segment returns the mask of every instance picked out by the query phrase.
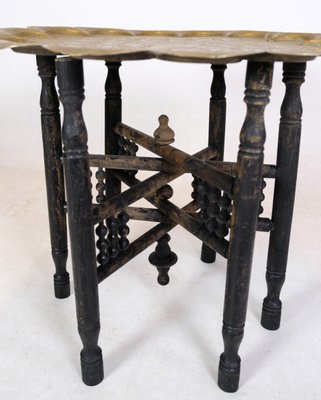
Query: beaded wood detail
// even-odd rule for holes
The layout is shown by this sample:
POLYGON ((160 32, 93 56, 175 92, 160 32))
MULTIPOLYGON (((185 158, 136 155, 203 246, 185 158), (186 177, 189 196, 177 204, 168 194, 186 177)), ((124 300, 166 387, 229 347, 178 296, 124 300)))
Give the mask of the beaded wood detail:
POLYGON ((216 219, 217 225, 215 231, 216 235, 222 238, 226 237, 229 233, 229 226, 230 218, 232 210, 232 203, 231 198, 227 193, 223 193, 223 194, 218 201, 219 209, 220 209, 218 213, 216 215, 216 219))
MULTIPOLYGON (((122 137, 119 137, 118 142, 119 149, 118 151, 119 155, 123 155, 136 156, 137 152, 139 149, 137 145, 132 141, 122 137)), ((126 170, 126 171, 129 175, 134 176, 136 175, 138 171, 136 170, 126 170)))
MULTIPOLYGON (((129 241, 127 237, 129 233, 129 228, 127 224, 129 220, 128 214, 123 210, 116 216, 112 216, 99 222, 95 231, 98 238, 96 242, 97 252, 97 259, 98 265, 103 267, 107 265, 111 258, 116 258, 121 251, 125 251, 129 246, 129 241)), ((105 193, 106 189, 106 171, 102 168, 98 168, 95 176, 97 180, 96 188, 97 192, 96 200, 98 204, 103 204, 106 199, 105 193)))
POLYGON ((203 225, 208 219, 208 216, 206 207, 207 203, 206 188, 206 182, 205 182, 200 179, 195 177, 193 183, 192 183, 194 190, 192 194, 192 198, 194 198, 197 202, 200 209, 199 213, 198 214, 198 218, 203 225))
MULTIPOLYGON (((97 259, 98 264, 103 266, 107 264, 109 260, 108 247, 109 247, 107 237, 106 239, 107 233, 107 229, 105 221, 100 221, 95 231, 98 238, 96 242, 96 246, 98 250, 97 259)), ((104 170, 100 167, 95 174, 97 181, 96 187, 97 193, 96 200, 98 204, 102 204, 105 200, 105 188, 106 190, 105 179, 106 175, 104 170)))
POLYGON ((263 178, 262 183, 262 185, 261 194, 259 210, 258 214, 260 215, 263 214, 264 210, 263 206, 262 205, 262 204, 265 199, 264 190, 266 187, 266 182, 263 178))
POLYGON ((194 177, 192 184, 193 188, 192 197, 197 202, 200 209, 198 214, 198 218, 206 230, 210 233, 215 233, 218 237, 223 238, 227 236, 229 232, 229 227, 230 217, 232 210, 232 203, 231 196, 224 192, 221 196, 221 191, 194 177))

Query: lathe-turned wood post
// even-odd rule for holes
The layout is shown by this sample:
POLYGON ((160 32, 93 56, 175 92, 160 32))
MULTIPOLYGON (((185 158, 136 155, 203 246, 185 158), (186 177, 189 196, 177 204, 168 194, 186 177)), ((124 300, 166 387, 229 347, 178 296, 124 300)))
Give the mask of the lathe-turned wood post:
POLYGON ((81 356, 82 377, 85 384, 93 386, 101 382, 103 378, 103 365, 102 352, 98 344, 98 338, 100 329, 97 273, 94 231, 90 172, 87 148, 87 132, 81 109, 84 98, 84 82, 82 61, 65 57, 57 59, 56 65, 60 98, 64 108, 63 136, 64 150, 64 162, 65 172, 71 249, 78 325, 78 329, 83 345, 81 356))
POLYGON ((270 234, 270 238, 267 265, 266 276, 268 291, 267 296, 264 300, 263 305, 261 322, 262 326, 270 330, 275 330, 279 328, 280 324, 282 303, 280 299, 280 293, 285 280, 287 262, 291 228, 295 194, 300 145, 301 127, 302 105, 300 95, 300 88, 304 81, 306 65, 306 63, 284 63, 283 70, 283 81, 286 86, 285 96, 281 108, 281 116, 279 130, 277 161, 275 185, 272 218, 274 229, 270 234))
POLYGON ((54 293, 57 298, 67 298, 70 294, 70 290, 69 275, 66 269, 66 265, 68 252, 67 245, 67 238, 66 217, 64 208, 65 204, 65 192, 64 185, 63 168, 61 160, 62 155, 61 128, 58 97, 55 86, 56 67, 55 66, 55 57, 51 56, 37 56, 37 65, 42 84, 40 99, 41 115, 41 121, 46 181, 47 197, 49 220, 50 234, 52 255, 54 262, 56 271, 54 275, 54 293))
MULTIPOLYGON (((116 62, 105 62, 108 70, 105 86, 105 154, 111 155, 115 155, 119 154, 119 147, 118 143, 119 137, 113 131, 115 124, 121 122, 122 112, 122 102, 121 95, 122 87, 119 73, 119 69, 122 63, 116 62)), ((106 198, 108 199, 121 192, 121 182, 112 173, 107 170, 106 177, 106 198)))
POLYGON ((273 64, 265 62, 255 62, 249 61, 247 67, 245 96, 244 100, 247 105, 247 112, 240 136, 240 143, 237 161, 236 176, 233 191, 233 209, 231 221, 230 240, 228 256, 226 286, 223 321, 223 330, 224 352, 221 354, 219 368, 218 384, 224 391, 234 392, 238 389, 240 372, 240 359, 238 352, 243 336, 246 316, 253 250, 259 208, 261 196, 265 134, 264 115, 264 110, 269 101, 270 90, 272 82, 273 64))
MULTIPOLYGON (((227 66, 223 64, 221 65, 212 65, 211 68, 213 71, 213 79, 211 87, 211 94, 209 110, 209 128, 208 145, 215 148, 218 151, 214 159, 218 161, 223 161, 224 155, 225 130, 226 116, 226 97, 225 99, 226 88, 224 74, 227 66)), ((216 252, 203 243, 201 254, 201 260, 208 263, 214 262, 216 258, 216 252)), ((212 189, 210 195, 212 197, 219 199, 221 192, 217 189, 212 189)), ((217 201, 215 205, 219 208, 217 201)), ((213 225, 213 231, 216 229, 213 225)))

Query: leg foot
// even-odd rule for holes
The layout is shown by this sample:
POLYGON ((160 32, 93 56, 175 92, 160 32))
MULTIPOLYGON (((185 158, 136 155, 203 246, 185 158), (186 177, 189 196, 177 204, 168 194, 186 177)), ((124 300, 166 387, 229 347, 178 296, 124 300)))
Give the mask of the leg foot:
POLYGON ((82 379, 85 384, 89 386, 94 386, 100 383, 104 378, 103 361, 101 348, 97 346, 97 348, 91 350, 87 349, 86 352, 83 349, 80 354, 81 363, 82 379))
POLYGON ((227 362, 223 352, 220 357, 219 369, 218 378, 218 385, 223 391, 227 392, 232 393, 237 391, 239 386, 240 372, 240 364, 241 360, 238 355, 234 362, 227 362))
POLYGON ((55 297, 59 299, 63 299, 69 297, 70 293, 70 283, 69 274, 66 270, 66 264, 67 260, 68 252, 67 248, 63 249, 52 249, 52 255, 56 269, 56 273, 54 275, 54 291, 55 297))
POLYGON ((210 248, 204 243, 203 242, 201 253, 201 261, 205 262, 206 263, 211 263, 215 262, 216 258, 216 252, 210 248))
POLYGON ((69 297, 70 295, 70 284, 69 273, 67 272, 64 274, 55 274, 54 277, 54 291, 55 297, 59 299, 63 299, 69 297))
POLYGON ((267 297, 266 297, 263 302, 262 314, 261 319, 261 325, 266 329, 271 330, 275 330, 279 329, 280 325, 281 316, 282 302, 279 300, 275 302, 271 303, 267 297))

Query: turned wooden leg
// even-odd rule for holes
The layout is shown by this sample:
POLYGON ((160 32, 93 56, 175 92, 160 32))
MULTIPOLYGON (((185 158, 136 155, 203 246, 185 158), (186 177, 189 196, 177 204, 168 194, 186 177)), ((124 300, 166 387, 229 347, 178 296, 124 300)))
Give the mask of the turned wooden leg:
POLYGON ((218 384, 225 392, 234 392, 238 389, 240 372, 240 357, 237 353, 243 337, 247 306, 251 269, 254 242, 260 201, 261 197, 263 154, 265 138, 264 110, 269 101, 270 90, 272 81, 273 64, 269 63, 249 61, 247 67, 245 96, 244 100, 247 105, 247 112, 240 136, 240 144, 237 161, 237 169, 233 192, 233 207, 228 255, 226 286, 222 332, 224 344, 224 351, 220 356, 218 384))
MULTIPOLYGON (((122 104, 121 95, 122 87, 119 74, 120 62, 105 62, 108 70, 105 86, 105 154, 110 155, 118 155, 120 147, 118 143, 119 139, 118 135, 114 133, 114 126, 121 121, 122 115, 122 104)), ((112 172, 107 170, 106 173, 106 199, 109 199, 115 195, 119 194, 121 191, 121 183, 119 179, 114 176, 112 172)))
POLYGON ((45 172, 46 178, 47 197, 52 255, 54 262, 56 271, 54 275, 54 293, 57 298, 67 298, 70 294, 70 288, 69 275, 66 269, 67 255, 68 255, 67 242, 66 217, 64 208, 65 204, 65 200, 63 170, 61 159, 62 155, 61 130, 59 107, 59 102, 54 82, 56 74, 55 65, 55 57, 47 56, 37 56, 37 65, 42 84, 40 100, 41 112, 41 122, 43 142, 45 172))
POLYGON ((275 330, 279 328, 280 324, 282 303, 280 299, 280 292, 285 280, 287 262, 294 202, 297 174, 299 154, 301 127, 302 105, 300 95, 300 88, 304 80, 306 65, 305 63, 285 63, 283 67, 283 81, 286 87, 285 96, 281 108, 281 117, 280 121, 275 185, 272 218, 274 229, 270 234, 270 238, 267 265, 266 278, 268 290, 267 297, 263 300, 263 305, 261 323, 264 328, 271 330, 275 330))
MULTIPOLYGON (((211 89, 211 93, 209 113, 209 128, 208 145, 217 148, 217 154, 214 160, 223 161, 224 153, 225 131, 226 109, 226 100, 225 95, 226 89, 224 75, 226 69, 226 65, 211 65, 214 74, 211 89)), ((220 190, 216 189, 212 189, 209 194, 209 199, 211 203, 209 210, 208 217, 212 220, 209 224, 210 231, 214 232, 216 228, 216 223, 215 218, 219 211, 218 201, 220 197, 220 190)), ((203 262, 211 263, 215 261, 216 257, 216 252, 203 243, 202 245, 201 258, 203 262)))
POLYGON ((81 359, 82 377, 85 384, 94 386, 103 380, 103 367, 102 352, 98 344, 98 338, 100 329, 98 291, 98 287, 92 206, 91 182, 87 146, 87 133, 81 109, 84 98, 82 61, 65 57, 57 59, 56 65, 60 98, 64 108, 63 138, 64 148, 64 160, 70 236, 78 326, 79 333, 84 347, 81 352, 81 359))

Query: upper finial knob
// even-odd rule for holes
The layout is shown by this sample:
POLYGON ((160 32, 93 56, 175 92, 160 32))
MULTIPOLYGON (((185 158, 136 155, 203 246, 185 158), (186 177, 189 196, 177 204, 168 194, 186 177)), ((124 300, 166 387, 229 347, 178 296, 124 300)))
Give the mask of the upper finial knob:
POLYGON ((173 143, 175 134, 173 130, 168 126, 169 118, 165 115, 161 115, 158 119, 159 123, 159 127, 155 130, 154 135, 156 143, 156 144, 161 145, 167 145, 173 143))

